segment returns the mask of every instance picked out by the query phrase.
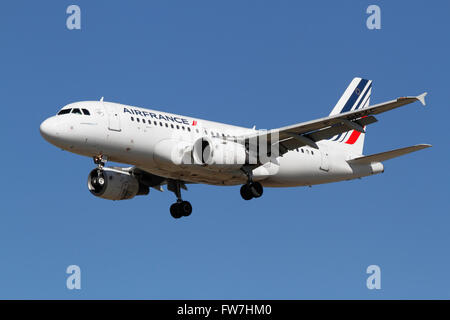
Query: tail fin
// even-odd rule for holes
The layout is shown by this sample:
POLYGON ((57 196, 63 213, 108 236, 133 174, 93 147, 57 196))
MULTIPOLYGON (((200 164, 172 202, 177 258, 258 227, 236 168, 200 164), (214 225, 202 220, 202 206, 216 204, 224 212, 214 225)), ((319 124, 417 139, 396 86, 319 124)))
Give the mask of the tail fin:
MULTIPOLYGON (((334 115, 342 113, 367 107, 369 106, 372 86, 372 81, 360 78, 354 78, 349 85, 329 115, 334 115)), ((339 144, 353 153, 362 154, 363 150, 365 134, 355 130, 350 130, 350 131, 339 134, 329 140, 339 144)))

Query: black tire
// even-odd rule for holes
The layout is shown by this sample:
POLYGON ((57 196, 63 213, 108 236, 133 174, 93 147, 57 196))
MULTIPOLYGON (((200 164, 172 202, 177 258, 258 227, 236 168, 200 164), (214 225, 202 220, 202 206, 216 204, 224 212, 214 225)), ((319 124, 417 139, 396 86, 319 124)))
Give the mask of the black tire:
POLYGON ((253 194, 252 194, 248 185, 246 184, 241 186, 240 191, 241 197, 245 200, 251 200, 253 198, 253 194))
POLYGON ((178 219, 182 217, 181 209, 179 203, 175 203, 170 206, 170 212, 173 218, 178 219))
POLYGON ((249 188, 253 197, 256 198, 258 198, 262 196, 263 192, 263 188, 261 184, 262 183, 256 182, 252 182, 254 183, 251 183, 249 188))
POLYGON ((192 205, 187 201, 182 201, 179 205, 180 212, 182 215, 187 217, 188 216, 192 213, 192 205))

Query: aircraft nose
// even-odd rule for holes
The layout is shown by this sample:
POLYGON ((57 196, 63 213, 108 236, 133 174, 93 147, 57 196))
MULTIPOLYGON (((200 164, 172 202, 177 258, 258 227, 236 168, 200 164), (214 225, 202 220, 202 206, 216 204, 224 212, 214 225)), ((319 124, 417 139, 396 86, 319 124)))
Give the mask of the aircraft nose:
POLYGON ((48 118, 41 123, 40 128, 40 132, 43 138, 48 141, 51 142, 57 135, 56 124, 53 118, 48 118))

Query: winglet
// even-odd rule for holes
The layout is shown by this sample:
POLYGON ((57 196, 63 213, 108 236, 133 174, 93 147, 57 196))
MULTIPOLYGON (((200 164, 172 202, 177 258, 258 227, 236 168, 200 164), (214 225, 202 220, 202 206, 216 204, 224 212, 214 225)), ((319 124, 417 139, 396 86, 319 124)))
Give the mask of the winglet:
POLYGON ((427 105, 426 104, 425 99, 426 94, 427 96, 427 92, 425 92, 421 94, 416 97, 417 100, 420 101, 423 106, 427 105))

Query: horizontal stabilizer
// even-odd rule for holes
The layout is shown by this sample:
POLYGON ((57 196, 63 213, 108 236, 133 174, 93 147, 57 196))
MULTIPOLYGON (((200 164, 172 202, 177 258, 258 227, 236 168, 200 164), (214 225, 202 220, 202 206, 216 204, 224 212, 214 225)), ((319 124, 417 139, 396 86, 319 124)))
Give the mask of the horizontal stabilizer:
POLYGON ((389 151, 361 157, 346 161, 351 164, 369 164, 375 162, 381 162, 407 154, 413 152, 430 147, 432 146, 428 144, 420 144, 412 146, 389 151))

